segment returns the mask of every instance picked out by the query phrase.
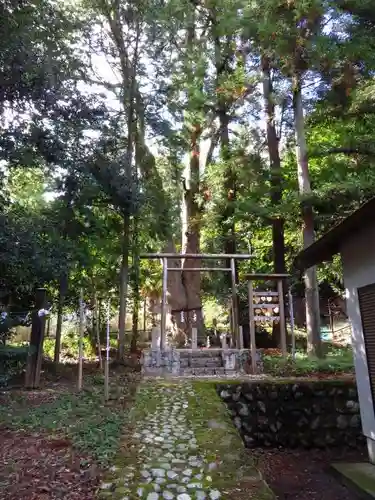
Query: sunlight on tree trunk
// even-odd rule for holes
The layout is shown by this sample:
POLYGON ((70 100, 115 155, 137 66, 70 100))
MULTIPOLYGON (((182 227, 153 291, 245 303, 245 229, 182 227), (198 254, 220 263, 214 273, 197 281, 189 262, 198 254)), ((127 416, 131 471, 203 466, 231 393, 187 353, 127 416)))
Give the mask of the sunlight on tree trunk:
MULTIPOLYGON (((308 247, 315 241, 313 208, 310 201, 306 199, 311 193, 308 164, 307 149, 307 145, 305 135, 305 129, 303 108, 301 82, 301 77, 299 73, 295 73, 293 80, 293 101, 295 128, 298 181, 300 194, 302 198, 303 240, 304 248, 308 247)), ((322 354, 320 332, 320 317, 319 292, 316 272, 316 268, 312 267, 306 271, 304 279, 305 283, 306 311, 307 344, 309 354, 317 356, 321 358, 322 354)))
MULTIPOLYGON (((263 56, 261 62, 262 66, 263 88, 263 96, 265 105, 266 119, 266 129, 267 143, 270 161, 271 187, 271 200, 275 211, 282 200, 282 177, 281 164, 279 150, 279 139, 277 136, 275 120, 275 108, 273 92, 272 78, 270 68, 270 61, 268 57, 263 56)), ((284 222, 284 220, 280 215, 272 219, 272 232, 273 264, 275 273, 286 273, 285 262, 284 222)), ((276 346, 280 347, 280 324, 274 322, 272 333, 273 340, 276 346)))

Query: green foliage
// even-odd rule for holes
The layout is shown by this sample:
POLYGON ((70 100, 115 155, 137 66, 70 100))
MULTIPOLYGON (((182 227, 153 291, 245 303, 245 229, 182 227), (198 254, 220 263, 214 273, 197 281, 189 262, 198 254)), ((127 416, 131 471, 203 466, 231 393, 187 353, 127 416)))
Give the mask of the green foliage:
POLYGON ((280 356, 272 356, 266 355, 262 358, 264 363, 264 369, 266 373, 277 377, 300 376, 306 376, 322 374, 332 374, 353 373, 354 371, 352 350, 348 348, 336 348, 329 351, 324 359, 312 358, 307 356, 305 352, 296 352, 295 362, 290 355, 287 359, 280 356))
MULTIPOLYGON (((78 331, 71 331, 62 335, 61 348, 61 360, 64 362, 78 361, 79 343, 78 331)), ((88 359, 92 359, 96 354, 93 347, 92 342, 86 335, 83 339, 83 354, 84 358, 88 359)), ((47 338, 44 342, 44 354, 53 360, 54 355, 55 343, 55 339, 51 338, 47 338)))
POLYGON ((0 345, 0 386, 6 386, 11 379, 22 374, 26 365, 27 357, 29 353, 29 349, 28 346, 4 346, 0 345))
POLYGON ((3 1, 0 7, 0 30, 3 35, 0 44, 0 73, 2 82, 0 96, 0 109, 3 113, 5 103, 12 107, 17 105, 25 106, 28 100, 40 104, 48 101, 54 92, 59 93, 68 73, 72 68, 72 43, 76 40, 72 39, 74 23, 71 22, 72 16, 65 10, 59 2, 52 2, 48 0, 27 0, 20 2, 13 0, 3 1))
POLYGON ((50 222, 46 216, 33 215, 29 210, 16 205, 12 205, 0 215, 0 260, 3 271, 1 279, 2 288, 8 293, 16 297, 23 293, 30 294, 36 287, 45 285, 54 280, 61 274, 61 268, 66 267, 66 254, 68 249, 62 240, 58 246, 55 242, 60 240, 58 229, 50 222))
MULTIPOLYGON (((160 290, 160 263, 142 261, 138 270, 138 252, 160 250, 173 237, 179 246, 181 231, 180 209, 183 192, 182 180, 191 152, 193 127, 201 126, 200 178, 193 196, 199 209, 200 245, 202 252, 223 252, 229 227, 235 231, 236 251, 254 253, 253 259, 240 265, 240 278, 248 271, 269 272, 273 270, 272 218, 283 218, 287 268, 302 245, 300 203, 296 170, 290 75, 297 70, 303 75, 303 91, 312 193, 310 199, 315 211, 316 232, 319 236, 373 194, 374 188, 374 42, 374 21, 369 2, 350 0, 326 3, 321 0, 232 2, 221 0, 199 6, 184 0, 130 2, 124 10, 115 1, 53 2, 49 0, 28 0, 21 3, 11 0, 0 6, 0 73, 3 83, 0 93, 0 112, 5 124, 0 132, 1 183, 0 238, 1 292, 9 301, 31 305, 34 287, 47 286, 56 304, 61 282, 69 281, 64 294, 64 307, 77 310, 79 288, 83 285, 87 304, 93 299, 94 291, 100 299, 112 298, 113 307, 117 306, 114 290, 118 285, 124 217, 129 216, 130 239, 129 306, 139 285, 143 297, 160 290), (263 124, 260 66, 262 55, 270 59, 276 125, 282 162, 282 200, 276 204, 271 196, 272 179, 263 124), (95 65, 98 58, 109 60, 118 82, 95 65), (228 122, 228 143, 223 150, 225 130, 217 128, 224 111, 228 122), (235 182, 235 199, 228 199, 228 175, 235 182), (108 17, 117 13, 116 23, 108 23, 108 17), (212 154, 207 161, 203 152, 208 148, 212 154)), ((202 294, 209 304, 208 324, 218 303, 227 310, 228 284, 221 274, 202 278, 202 294)), ((318 278, 336 292, 343 291, 341 264, 337 258, 332 265, 321 266, 318 278)), ((63 342, 63 353, 75 357, 77 346, 73 338, 63 342)), ((52 356, 51 340, 46 341, 46 351, 52 356)))

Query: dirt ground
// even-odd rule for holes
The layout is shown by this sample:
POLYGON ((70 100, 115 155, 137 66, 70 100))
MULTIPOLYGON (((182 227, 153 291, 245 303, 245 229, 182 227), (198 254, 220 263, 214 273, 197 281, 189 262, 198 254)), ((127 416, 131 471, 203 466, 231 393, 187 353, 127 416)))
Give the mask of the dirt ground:
POLYGON ((274 492, 278 500, 358 500, 358 496, 341 484, 339 480, 333 476, 329 469, 330 463, 339 461, 354 462, 366 462, 366 449, 357 450, 332 448, 328 450, 255 450, 259 469, 263 474, 265 479, 274 492))
POLYGON ((126 408, 132 397, 131 387, 136 384, 139 377, 137 372, 128 372, 122 368, 111 370, 110 401, 90 412, 91 399, 83 397, 92 390, 102 391, 102 386, 96 386, 95 378, 90 380, 90 376, 102 377, 97 365, 84 365, 84 388, 81 406, 77 406, 77 399, 72 399, 72 403, 62 407, 68 411, 63 417, 57 401, 64 397, 65 405, 76 392, 76 375, 77 371, 75 366, 61 366, 57 375, 44 370, 40 390, 24 391, 21 383, 16 383, 8 390, 0 390, 0 500, 93 500, 101 478, 101 465, 88 453, 80 452, 75 439, 93 447, 96 441, 89 436, 98 432, 96 427, 90 427, 92 418, 99 418, 103 416, 103 426, 107 425, 103 432, 112 431, 107 427, 115 424, 106 422, 108 412, 101 413, 100 408, 112 407, 116 410, 126 408), (29 422, 26 427, 17 422, 17 418, 44 407, 41 414, 34 414, 35 421, 29 422), (72 427, 76 430, 67 438, 69 433, 64 431, 72 427), (48 428, 42 425, 48 420, 48 428), (62 418, 63 425, 59 425, 62 418))
POLYGON ((0 500, 53 500, 57 499, 72 500, 88 500, 94 498, 94 494, 98 481, 98 471, 88 458, 74 453, 70 441, 59 439, 51 439, 43 435, 3 430, 0 435, 0 482, 7 485, 6 491, 0 492, 0 500))

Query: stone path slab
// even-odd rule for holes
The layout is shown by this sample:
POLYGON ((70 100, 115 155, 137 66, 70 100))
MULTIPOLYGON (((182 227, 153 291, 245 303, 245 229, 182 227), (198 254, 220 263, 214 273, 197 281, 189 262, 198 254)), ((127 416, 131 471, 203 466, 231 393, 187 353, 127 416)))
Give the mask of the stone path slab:
POLYGON ((254 467, 215 390, 214 383, 206 382, 197 383, 181 380, 177 382, 143 381, 137 395, 135 406, 130 414, 128 429, 129 433, 125 438, 122 451, 111 469, 109 477, 101 484, 100 493, 101 498, 159 500, 206 500, 255 498, 259 500, 273 499, 273 495, 254 467), (249 483, 253 494, 254 488, 258 491, 257 496, 248 496, 249 483), (241 496, 242 489, 247 496, 241 496))

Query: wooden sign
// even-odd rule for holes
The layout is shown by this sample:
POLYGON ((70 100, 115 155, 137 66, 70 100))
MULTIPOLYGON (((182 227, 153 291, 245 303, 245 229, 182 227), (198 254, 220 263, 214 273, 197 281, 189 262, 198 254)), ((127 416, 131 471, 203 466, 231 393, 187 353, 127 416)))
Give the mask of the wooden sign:
POLYGON ((253 293, 253 313, 255 322, 276 322, 280 321, 280 317, 279 296, 278 292, 272 291, 257 291, 253 293))
POLYGON ((280 320, 280 316, 254 316, 254 321, 258 322, 271 321, 278 321, 280 320))

